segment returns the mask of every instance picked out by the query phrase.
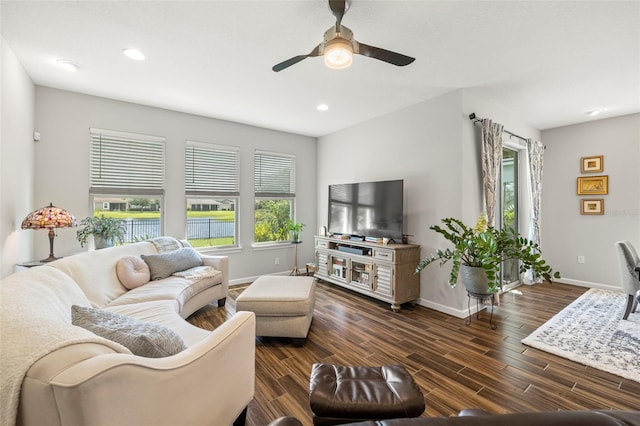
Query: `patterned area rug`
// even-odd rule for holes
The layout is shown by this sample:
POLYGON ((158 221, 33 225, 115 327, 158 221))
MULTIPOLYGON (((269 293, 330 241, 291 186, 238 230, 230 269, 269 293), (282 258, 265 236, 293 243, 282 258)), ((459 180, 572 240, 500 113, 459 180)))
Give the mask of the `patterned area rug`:
POLYGON ((626 306, 627 295, 598 289, 591 289, 580 297, 523 340, 522 343, 594 368, 609 372, 640 383, 640 313, 631 314, 628 321, 621 320, 626 306))

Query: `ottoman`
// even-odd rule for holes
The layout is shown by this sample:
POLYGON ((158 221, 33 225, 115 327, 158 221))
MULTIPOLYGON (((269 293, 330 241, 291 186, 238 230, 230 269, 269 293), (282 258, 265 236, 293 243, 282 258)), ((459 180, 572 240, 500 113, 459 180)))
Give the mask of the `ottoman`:
POLYGON ((298 276, 261 276, 236 298, 236 311, 251 311, 255 313, 256 319, 256 336, 283 337, 292 338, 295 345, 300 346, 305 342, 312 320, 315 303, 315 281, 314 277, 298 276))
POLYGON ((376 367, 357 366, 353 367, 317 363, 312 366, 310 378, 310 401, 314 426, 333 425, 356 422, 398 418, 419 417, 425 410, 424 396, 412 377, 403 366, 395 365, 376 367))

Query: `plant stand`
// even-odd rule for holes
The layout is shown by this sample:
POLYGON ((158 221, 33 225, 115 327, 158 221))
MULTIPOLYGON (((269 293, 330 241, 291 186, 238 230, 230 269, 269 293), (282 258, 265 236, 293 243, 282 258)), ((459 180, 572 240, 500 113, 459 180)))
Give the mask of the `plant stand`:
POLYGON ((290 276, 296 276, 301 275, 300 271, 298 267, 298 245, 302 243, 302 241, 291 241, 292 245, 293 243, 295 247, 295 254, 294 267, 290 274, 290 276))
POLYGON ((490 324, 490 328, 493 330, 497 329, 497 325, 493 324, 492 320, 496 299, 494 293, 487 294, 485 293, 475 293, 467 291, 468 299, 468 310, 469 316, 465 320, 465 324, 466 326, 470 325, 471 319, 470 305, 470 301, 472 297, 476 299, 476 318, 479 319, 479 301, 488 298, 492 299, 491 300, 490 324))

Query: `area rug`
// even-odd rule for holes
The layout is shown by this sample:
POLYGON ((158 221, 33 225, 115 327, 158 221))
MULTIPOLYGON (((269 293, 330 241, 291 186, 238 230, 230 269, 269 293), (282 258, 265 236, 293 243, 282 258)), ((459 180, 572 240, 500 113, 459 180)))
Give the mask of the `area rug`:
POLYGON ((622 320, 627 298, 625 294, 596 289, 591 289, 585 293, 523 340, 522 343, 594 368, 618 375, 624 378, 640 382, 640 313, 631 314, 628 320, 622 320))

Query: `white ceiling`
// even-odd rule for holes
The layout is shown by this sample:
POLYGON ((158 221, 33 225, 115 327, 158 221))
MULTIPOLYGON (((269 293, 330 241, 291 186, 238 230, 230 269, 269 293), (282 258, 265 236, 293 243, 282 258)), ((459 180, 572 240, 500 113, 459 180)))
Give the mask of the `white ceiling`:
POLYGON ((358 55, 349 70, 328 70, 319 58, 311 58, 275 74, 270 67, 290 57, 310 52, 322 39, 323 32, 335 22, 325 0, 269 1, 0 1, 2 35, 36 84, 313 136, 321 136, 462 87, 516 112, 528 124, 541 130, 590 120, 585 111, 606 108, 599 118, 640 112, 640 1, 390 1, 354 0, 343 21, 361 42, 416 57, 415 63, 402 68, 358 55), (148 57, 145 62, 135 62, 122 55, 122 49, 134 46, 148 57), (54 63, 57 58, 69 59, 81 67, 75 74, 64 71, 54 63), (315 110, 318 103, 327 103, 331 109, 323 113, 315 110))

